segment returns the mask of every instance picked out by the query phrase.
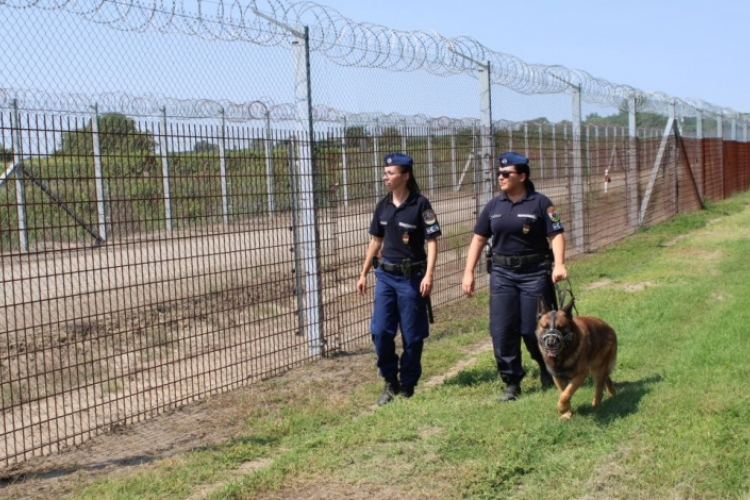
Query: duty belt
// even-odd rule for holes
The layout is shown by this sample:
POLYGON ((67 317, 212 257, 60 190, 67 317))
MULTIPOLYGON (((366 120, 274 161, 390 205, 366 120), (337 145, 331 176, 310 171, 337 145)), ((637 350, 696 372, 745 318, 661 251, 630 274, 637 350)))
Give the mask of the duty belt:
POLYGON ((520 266, 538 263, 542 262, 548 258, 548 253, 543 253, 523 255, 518 255, 506 256, 492 253, 492 263, 501 266, 520 266))
POLYGON ((424 270, 426 267, 426 262, 423 261, 410 263, 410 265, 398 265, 380 261, 376 259, 374 263, 374 267, 381 269, 387 272, 402 275, 406 277, 410 277, 412 272, 416 270, 424 270))

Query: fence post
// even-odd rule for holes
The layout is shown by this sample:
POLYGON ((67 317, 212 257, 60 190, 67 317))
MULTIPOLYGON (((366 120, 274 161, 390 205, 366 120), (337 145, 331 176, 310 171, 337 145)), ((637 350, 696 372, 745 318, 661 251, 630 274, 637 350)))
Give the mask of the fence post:
POLYGON ((222 211, 224 224, 229 224, 229 213, 228 190, 227 181, 225 137, 226 133, 225 112, 224 108, 222 106, 220 110, 221 115, 220 126, 219 147, 220 165, 220 178, 222 198, 222 211))
MULTIPOLYGON (((724 139, 723 125, 723 121, 722 114, 718 114, 716 118, 717 126, 717 136, 719 140, 720 151, 721 157, 721 172, 725 172, 724 171, 726 167, 724 163, 723 145, 724 139)), ((724 175, 721 175, 720 178, 721 185, 720 186, 721 200, 726 198, 724 175)))
POLYGON ((539 151, 540 156, 539 160, 540 164, 540 179, 544 181, 544 159, 543 136, 543 124, 540 122, 538 126, 539 151))
POLYGON ((172 212, 169 173, 168 150, 168 141, 167 114, 166 107, 162 107, 162 120, 159 125, 160 130, 159 139, 159 143, 162 168, 162 175, 164 196, 166 229, 171 232, 173 228, 172 225, 172 212))
POLYGON ((432 131, 428 125, 427 131, 427 135, 428 175, 428 192, 430 197, 432 197, 434 193, 434 163, 433 144, 433 140, 432 131))
POLYGON ((25 203, 25 189, 23 179, 23 171, 20 167, 23 157, 23 143, 22 138, 19 108, 17 99, 13 99, 13 111, 11 119, 11 139, 13 155, 13 161, 16 166, 14 173, 15 177, 16 193, 17 215, 20 247, 23 252, 28 252, 29 248, 26 208, 25 203))
POLYGON ((509 145, 509 150, 514 150, 513 143, 513 127, 512 123, 509 123, 508 127, 508 131, 509 139, 508 137, 509 145))
POLYGON ((271 218, 275 216, 275 192, 273 152, 273 139, 272 134, 270 110, 266 109, 265 114, 264 149, 266 172, 266 184, 268 200, 268 214, 271 218))
POLYGON ((592 167, 590 146, 591 138, 591 126, 587 124, 586 129, 586 144, 585 149, 586 155, 585 162, 586 170, 586 174, 587 180, 590 176, 592 167))
POLYGON ((704 171, 705 151, 705 147, 703 133, 703 114, 700 109, 696 109, 696 133, 695 170, 700 176, 701 196, 705 197, 706 189, 706 176, 704 171))
MULTIPOLYGON (((601 165, 605 162, 602 161, 602 150, 600 142, 600 130, 599 125, 595 125, 595 140, 596 162, 596 166, 601 169, 601 165)), ((605 159, 606 157, 606 148, 605 150, 605 159)))
POLYGON ((406 125, 402 124, 401 139, 401 143, 402 151, 400 151, 404 154, 407 154, 407 129, 406 125))
MULTIPOLYGON (((472 186, 474 191, 475 207, 475 213, 478 214, 481 212, 485 194, 486 184, 483 173, 480 180, 480 174, 477 169, 484 169, 484 159, 474 152, 479 150, 481 147, 480 138, 472 130, 472 152, 467 163, 467 166, 471 166, 472 172, 472 186)), ((462 182, 459 179, 459 184, 462 182)))
POLYGON ((529 155, 529 146, 528 127, 528 123, 524 121, 524 154, 528 159, 529 155))
POLYGON ((94 162, 95 186, 97 201, 97 211, 99 228, 98 233, 102 242, 107 242, 107 236, 105 202, 102 165, 98 123, 98 105, 94 103, 93 110, 93 115, 91 119, 92 129, 92 142, 94 162))
MULTIPOLYGON (((670 187, 670 195, 675 214, 679 214, 679 167, 678 156, 679 146, 676 139, 675 133, 675 129, 679 130, 677 124, 678 122, 676 110, 676 102, 672 101, 670 104, 670 119, 673 123, 672 130, 670 131, 672 138, 672 145, 676 154, 671 154, 672 164, 672 173, 673 181, 670 187)), ((666 171, 667 165, 665 164, 664 168, 666 171)))
POLYGON ((457 177, 456 179, 457 171, 457 162, 456 139, 456 133, 455 128, 453 128, 451 138, 451 159, 452 189, 455 189, 457 182, 457 177))
POLYGON ((571 154, 569 150, 568 131, 568 127, 566 122, 563 126, 563 163, 562 168, 566 186, 567 186, 568 190, 570 189, 570 180, 571 176, 570 169, 570 158, 571 154))
POLYGON ((629 224, 633 227, 637 227, 639 222, 638 213, 639 208, 638 197, 639 176, 638 159, 638 146, 636 116, 636 99, 633 93, 628 99, 628 113, 629 123, 628 127, 629 137, 629 162, 625 179, 627 207, 629 224))
POLYGON ((345 207, 348 207, 348 202, 349 198, 348 189, 347 154, 346 133, 346 118, 343 118, 343 129, 341 147, 342 145, 342 173, 343 195, 343 202, 345 207))
POLYGON ((551 135, 552 145, 553 159, 552 157, 553 163, 552 161, 553 178, 557 177, 557 158, 556 135, 556 124, 552 124, 551 135))
MULTIPOLYGON (((493 187, 495 179, 492 174, 493 162, 493 137, 491 107, 491 66, 489 60, 481 62, 458 52, 451 50, 456 55, 476 65, 479 84, 479 99, 480 107, 481 165, 482 172, 481 191, 477 185, 477 178, 476 165, 472 165, 473 174, 476 197, 476 213, 478 214, 481 209, 492 197, 493 187)), ((472 153, 469 159, 473 164, 476 157, 476 142, 473 142, 472 153)), ((460 184, 463 178, 463 173, 458 183, 460 184)), ((475 135, 472 133, 473 141, 475 135)))
POLYGON ((375 125, 373 129, 373 155, 374 177, 374 185, 376 202, 381 198, 381 188, 382 180, 380 176, 380 163, 381 165, 379 150, 379 136, 378 138, 379 130, 378 121, 376 117, 375 121, 375 125))
POLYGON ((609 126, 605 124, 604 129, 604 152, 602 164, 606 170, 610 168, 610 154, 609 143, 610 145, 609 136, 609 126))
POLYGON ((300 231, 302 230, 299 218, 300 213, 299 206, 299 188, 298 184, 299 176, 299 172, 297 168, 298 158, 298 141, 295 135, 292 134, 288 143, 288 162, 290 197, 289 201, 291 214, 292 246, 291 250, 293 254, 294 264, 293 272, 295 281, 295 296, 297 308, 297 314, 298 328, 297 335, 304 335, 306 322, 305 316, 304 297, 304 288, 302 282, 303 257, 301 247, 302 236, 300 231))
POLYGON ((292 47, 295 75, 295 86, 296 114, 300 136, 307 139, 303 143, 303 153, 299 158, 300 201, 302 238, 300 244, 305 266, 305 295, 306 299, 305 318, 305 328, 307 335, 309 355, 314 357, 322 355, 324 344, 322 316, 322 294, 320 276, 320 263, 316 192, 316 181, 313 144, 314 138, 313 127, 309 46, 309 28, 305 26, 302 33, 295 32, 292 47))
POLYGON ((573 211, 573 219, 574 223, 571 233, 571 239, 575 253, 584 253, 584 201, 582 152, 581 135, 581 90, 580 86, 571 85, 572 93, 572 126, 573 154, 573 166, 571 196, 571 200, 573 211))
POLYGON ((493 175, 493 141, 492 118, 492 103, 491 68, 490 61, 486 60, 484 63, 479 65, 478 74, 479 83, 480 121, 482 184, 481 199, 478 199, 479 203, 477 209, 477 214, 479 214, 483 206, 492 199, 494 182, 497 180, 493 175))

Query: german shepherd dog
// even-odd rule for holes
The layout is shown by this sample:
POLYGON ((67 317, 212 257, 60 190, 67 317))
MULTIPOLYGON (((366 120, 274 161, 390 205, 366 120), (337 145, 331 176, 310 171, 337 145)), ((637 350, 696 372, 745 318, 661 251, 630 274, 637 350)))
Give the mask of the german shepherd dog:
POLYGON ((536 333, 539 346, 548 370, 552 376, 560 394, 557 406, 561 419, 568 419, 572 418, 571 399, 576 391, 585 381, 591 372, 596 390, 591 406, 596 406, 601 402, 604 386, 611 397, 616 393, 610 376, 615 367, 617 351, 617 338, 614 329, 603 320, 593 317, 575 317, 570 313, 574 305, 573 299, 560 310, 551 310, 541 296, 538 300, 538 320, 536 333))

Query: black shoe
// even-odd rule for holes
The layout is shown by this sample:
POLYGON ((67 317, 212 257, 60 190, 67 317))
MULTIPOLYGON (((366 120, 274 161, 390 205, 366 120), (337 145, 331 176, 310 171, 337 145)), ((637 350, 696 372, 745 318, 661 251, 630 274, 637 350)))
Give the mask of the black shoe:
POLYGON ((499 398, 500 402, 504 402, 516 400, 520 396, 521 392, 520 385, 514 384, 508 384, 503 394, 499 398))
POLYGON ((414 387, 410 385, 402 385, 399 391, 399 395, 407 399, 412 397, 414 393, 414 387))
POLYGON ((377 403, 380 406, 384 405, 393 401, 395 396, 398 394, 400 389, 398 381, 392 381, 386 380, 385 385, 383 391, 378 400, 377 403))
POLYGON ((553 378, 546 369, 540 373, 540 381, 542 390, 552 389, 555 385, 553 378))

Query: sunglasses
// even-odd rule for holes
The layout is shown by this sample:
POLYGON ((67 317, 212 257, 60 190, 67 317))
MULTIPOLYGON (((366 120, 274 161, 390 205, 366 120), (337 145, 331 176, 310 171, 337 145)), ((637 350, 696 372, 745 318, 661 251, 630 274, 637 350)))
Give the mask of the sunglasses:
POLYGON ((508 178, 509 178, 511 174, 517 173, 516 171, 504 170, 499 170, 497 175, 507 179, 508 178))

